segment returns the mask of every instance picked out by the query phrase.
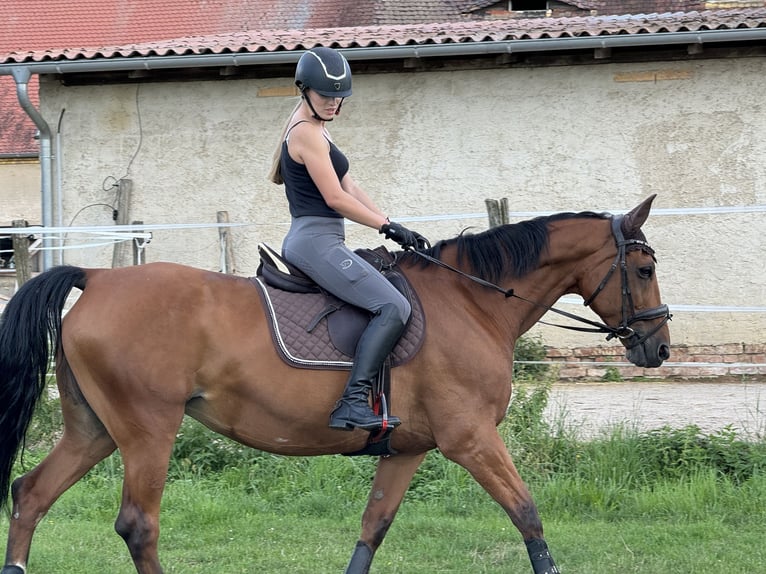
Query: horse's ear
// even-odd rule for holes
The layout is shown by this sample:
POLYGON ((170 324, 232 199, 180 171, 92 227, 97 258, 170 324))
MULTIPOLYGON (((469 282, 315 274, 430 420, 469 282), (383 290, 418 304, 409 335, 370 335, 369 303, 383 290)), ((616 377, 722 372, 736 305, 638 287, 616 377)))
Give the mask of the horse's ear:
POLYGON ((656 196, 656 194, 652 194, 640 204, 625 215, 622 221, 621 227, 624 234, 629 237, 638 232, 647 219, 651 208, 652 203, 656 196))

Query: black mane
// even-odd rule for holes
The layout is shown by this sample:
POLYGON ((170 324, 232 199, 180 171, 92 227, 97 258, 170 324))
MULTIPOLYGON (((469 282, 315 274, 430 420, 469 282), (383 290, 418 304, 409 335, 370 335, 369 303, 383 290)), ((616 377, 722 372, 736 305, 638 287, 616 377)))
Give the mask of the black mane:
MULTIPOLYGON (((456 244, 459 264, 469 264, 472 273, 488 281, 497 282, 507 276, 519 278, 538 267, 540 257, 548 245, 548 223, 556 221, 577 218, 591 218, 604 219, 609 218, 610 214, 589 212, 569 213, 567 212, 538 217, 517 223, 498 226, 477 234, 473 234, 466 231, 454 238, 440 241, 425 253, 439 260, 441 251, 445 247, 456 244)), ((407 252, 407 259, 418 256, 407 252)))

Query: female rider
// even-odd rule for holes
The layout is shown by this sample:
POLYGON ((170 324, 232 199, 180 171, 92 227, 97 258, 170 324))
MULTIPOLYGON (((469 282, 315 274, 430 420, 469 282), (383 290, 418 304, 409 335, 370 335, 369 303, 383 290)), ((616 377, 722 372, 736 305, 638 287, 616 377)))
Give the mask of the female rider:
MULTIPOLYGON (((383 427, 383 417, 371 410, 368 398, 373 380, 403 332, 411 312, 407 299, 380 273, 346 246, 344 218, 377 230, 406 249, 426 247, 427 241, 423 236, 389 220, 349 174, 349 161, 332 141, 326 127, 340 111, 344 99, 352 94, 351 70, 346 59, 339 51, 319 46, 304 53, 296 66, 295 81, 302 99, 291 114, 278 147, 270 176, 271 181, 284 185, 291 216, 291 227, 282 244, 283 256, 326 290, 346 302, 368 310, 373 316, 357 345, 352 369, 344 392, 330 416, 329 427, 341 430, 361 429, 371 431, 383 427)), ((393 428, 400 424, 398 417, 388 416, 387 426, 393 428)))

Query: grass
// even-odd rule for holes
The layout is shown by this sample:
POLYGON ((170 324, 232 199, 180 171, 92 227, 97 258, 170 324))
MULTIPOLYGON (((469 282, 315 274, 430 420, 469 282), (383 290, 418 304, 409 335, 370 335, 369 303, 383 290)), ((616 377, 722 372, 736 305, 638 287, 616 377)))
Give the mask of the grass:
MULTIPOLYGON (((621 490, 615 484, 581 490, 584 485, 568 477, 532 486, 546 526, 546 535, 562 572, 613 573, 651 573, 664 572, 744 574, 761 571, 766 558, 762 541, 766 531, 766 518, 762 503, 766 489, 766 480, 758 478, 739 486, 708 473, 683 481, 669 481, 635 491, 621 490)), ((213 479, 171 481, 163 501, 161 555, 167 572, 193 574, 213 571, 225 573, 319 573, 343 571, 358 536, 365 497, 324 494, 286 496, 280 499, 252 494, 244 484, 233 486, 213 479)), ((437 500, 406 500, 374 563, 375 573, 474 573, 527 572, 531 570, 518 533, 498 507, 471 487, 464 495, 460 507, 437 500)), ((67 492, 38 527, 30 563, 30 574, 83 574, 97 571, 118 574, 135 572, 124 544, 111 528, 118 506, 119 479, 86 479, 67 492)))
MULTIPOLYGON (((501 432, 538 505, 551 551, 563 573, 601 574, 680 572, 691 574, 749 574, 763 571, 766 555, 766 441, 743 442, 729 429, 705 435, 695 426, 638 431, 629 421, 612 427, 596 438, 580 440, 563 419, 549 423, 543 419, 550 383, 528 383, 517 388, 501 432)), ((342 573, 355 546, 376 460, 369 457, 281 457, 250 450, 214 435, 193 421, 186 421, 179 435, 161 512, 160 555, 167 573, 342 573)), ((463 469, 432 451, 416 474, 395 522, 371 567, 374 573, 500 573, 532 571, 520 535, 503 512, 463 469)), ((122 467, 119 455, 111 456, 61 497, 37 528, 27 574, 89 574, 93 571, 126 574, 135 572, 126 547, 112 528, 120 504, 122 467)), ((60 422, 55 398, 42 405, 30 434, 27 468, 40 461, 58 434, 60 422)), ((8 532, 8 515, 0 517, 0 538, 8 532)))

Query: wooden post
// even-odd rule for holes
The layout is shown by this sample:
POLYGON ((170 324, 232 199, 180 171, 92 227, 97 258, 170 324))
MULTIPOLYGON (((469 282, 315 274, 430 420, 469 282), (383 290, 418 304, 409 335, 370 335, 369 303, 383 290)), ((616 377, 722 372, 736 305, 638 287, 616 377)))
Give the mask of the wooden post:
POLYGON ((488 212, 489 224, 490 227, 495 227, 509 223, 509 205, 508 198, 503 198, 498 201, 493 199, 485 199, 485 204, 488 212))
MULTIPOLYGON (((221 272, 231 274, 236 273, 231 238, 230 229, 226 227, 219 227, 220 256, 221 260, 220 262, 221 272)), ((227 211, 217 211, 217 223, 229 223, 229 216, 227 211)))
MULTIPOLYGON (((14 261, 16 272, 17 284, 19 288, 31 278, 31 271, 28 236, 23 234, 13 234, 12 239, 14 254, 14 261)), ((28 227, 28 222, 25 220, 14 220, 11 227, 18 228, 23 228, 28 227)))
POLYGON ((500 208, 502 224, 510 224, 509 217, 509 202, 508 198, 500 198, 500 208))
MULTIPOLYGON (((116 207, 117 216, 115 221, 116 225, 125 225, 129 222, 130 208, 130 198, 132 190, 132 180, 128 179, 121 179, 118 183, 118 187, 116 207)), ((112 267, 125 267, 130 265, 131 261, 131 245, 124 241, 114 243, 112 267)))
POLYGON ((499 204, 497 200, 493 199, 485 199, 485 203, 488 215, 489 225, 490 228, 495 227, 499 225, 501 220, 500 217, 499 204))
MULTIPOLYGON (((133 260, 133 265, 142 265, 145 261, 145 254, 144 252, 145 246, 148 241, 140 238, 134 238, 132 242, 133 260)), ((142 225, 144 221, 133 221, 132 224, 133 226, 142 225)), ((133 230, 136 232, 139 230, 133 230)))

